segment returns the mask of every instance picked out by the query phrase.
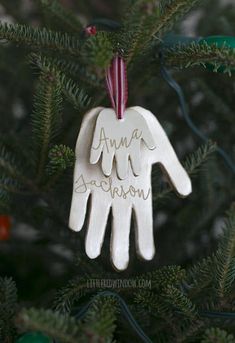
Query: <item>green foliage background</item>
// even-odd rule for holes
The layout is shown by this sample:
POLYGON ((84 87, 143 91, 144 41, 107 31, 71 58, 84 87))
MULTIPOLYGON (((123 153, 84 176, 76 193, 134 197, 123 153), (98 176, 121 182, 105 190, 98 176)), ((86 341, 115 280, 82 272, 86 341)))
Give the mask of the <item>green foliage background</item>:
POLYGON ((235 35, 235 4, 214 0, 199 1, 191 0, 152 0, 106 1, 46 0, 27 2, 20 0, 1 0, 0 47, 0 212, 12 216, 11 238, 0 245, 0 342, 13 342, 23 331, 38 330, 62 342, 127 342, 140 340, 122 317, 117 299, 111 296, 96 298, 83 321, 77 321, 71 316, 76 309, 105 287, 87 288, 89 279, 127 279, 151 281, 151 289, 118 288, 114 290, 125 299, 136 319, 153 342, 235 342, 234 318, 224 319, 214 313, 234 312, 235 280, 235 200, 234 174, 217 153, 216 144, 221 147, 235 160, 234 90, 235 49, 205 45, 176 46, 164 52, 164 61, 174 77, 184 90, 192 120, 212 140, 206 144, 202 143, 188 127, 181 114, 177 97, 161 77, 159 54, 162 40, 167 33, 199 36, 222 35, 235 35), (72 233, 67 226, 71 198, 75 143, 84 112, 95 105, 109 106, 104 83, 104 71, 116 51, 123 53, 128 64, 129 104, 146 107, 156 114, 192 178, 194 191, 189 198, 181 200, 172 192, 156 165, 153 174, 155 237, 157 253, 152 262, 141 262, 136 256, 134 242, 134 227, 131 234, 130 264, 126 272, 120 273, 113 271, 108 257, 111 228, 109 224, 101 257, 96 260, 89 260, 84 253, 85 228, 80 234, 72 233), (98 35, 89 37, 84 34, 84 26, 99 18, 106 18, 97 23, 98 35), (111 29, 109 19, 121 23, 120 28, 111 29), (205 67, 209 61, 214 72, 205 67), (217 72, 223 64, 225 73, 217 72))

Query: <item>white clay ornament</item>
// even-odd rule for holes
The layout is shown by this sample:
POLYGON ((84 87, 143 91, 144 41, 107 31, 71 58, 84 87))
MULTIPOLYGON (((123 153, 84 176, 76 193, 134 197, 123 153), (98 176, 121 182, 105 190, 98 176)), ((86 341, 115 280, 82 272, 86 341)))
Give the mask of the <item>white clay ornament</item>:
POLYGON ((87 211, 89 210, 89 218, 85 246, 86 253, 92 260, 100 255, 105 233, 109 213, 112 212, 112 226, 110 247, 112 263, 117 270, 126 270, 129 260, 129 242, 132 212, 134 215, 136 228, 135 232, 137 253, 145 260, 151 260, 155 253, 153 229, 151 174, 153 164, 159 163, 165 171, 170 182, 180 196, 185 197, 191 193, 191 182, 186 172, 180 163, 161 125, 153 114, 141 107, 134 107, 126 109, 127 97, 127 81, 125 63, 121 57, 116 56, 107 72, 106 77, 107 86, 113 109, 100 107, 91 110, 84 117, 79 135, 77 140, 72 201, 69 222, 69 227, 75 231, 80 231, 83 227, 87 211), (88 200, 91 196, 90 209, 88 209, 88 200))
POLYGON ((134 107, 126 109, 122 120, 118 119, 113 108, 99 108, 91 109, 84 117, 76 146, 76 160, 74 174, 73 192, 69 223, 69 227, 75 231, 81 231, 86 215, 89 196, 91 198, 88 225, 85 246, 86 253, 92 260, 100 255, 109 213, 112 212, 111 257, 112 262, 115 268, 120 271, 127 268, 129 260, 129 241, 132 211, 134 214, 136 228, 135 232, 137 253, 145 260, 151 260, 155 253, 153 230, 151 174, 153 164, 158 163, 162 166, 175 190, 180 196, 185 197, 191 193, 191 181, 185 170, 179 161, 165 132, 156 118, 150 111, 140 107, 134 107))

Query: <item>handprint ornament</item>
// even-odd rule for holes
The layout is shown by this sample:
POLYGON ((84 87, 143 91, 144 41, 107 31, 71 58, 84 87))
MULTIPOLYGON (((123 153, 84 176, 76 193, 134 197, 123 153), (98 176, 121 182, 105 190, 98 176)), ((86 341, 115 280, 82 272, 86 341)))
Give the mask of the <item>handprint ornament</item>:
POLYGON ((91 196, 88 225, 85 246, 86 254, 91 258, 95 258, 100 255, 109 213, 112 212, 111 257, 114 267, 119 270, 123 270, 127 268, 129 260, 129 239, 132 213, 134 213, 136 229, 135 233, 137 253, 145 260, 151 260, 155 252, 153 230, 151 173, 153 164, 158 163, 163 167, 171 183, 179 195, 185 197, 191 193, 191 182, 189 177, 179 161, 161 125, 152 113, 140 107, 133 107, 125 110, 122 121, 123 129, 118 132, 111 128, 106 131, 103 126, 103 120, 110 120, 112 125, 120 123, 113 109, 96 108, 88 112, 84 117, 76 146, 76 158, 74 174, 73 194, 69 222, 69 227, 75 231, 80 231, 84 223, 88 205, 88 200, 91 196), (137 125, 128 124, 128 120, 137 125), (136 118, 133 122, 129 118, 136 118), (126 122, 128 128, 124 130, 126 122))

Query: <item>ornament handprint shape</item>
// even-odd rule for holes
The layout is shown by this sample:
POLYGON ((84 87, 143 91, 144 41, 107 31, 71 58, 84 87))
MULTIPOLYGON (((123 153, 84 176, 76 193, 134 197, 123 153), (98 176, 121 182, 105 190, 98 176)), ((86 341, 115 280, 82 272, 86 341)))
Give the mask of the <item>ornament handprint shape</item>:
MULTIPOLYGON (((144 144, 140 145, 141 163, 141 171, 139 176, 134 175, 129 164, 127 179, 122 180, 118 177, 114 166, 109 177, 103 175, 100 163, 92 165, 89 161, 91 148, 93 141, 93 135, 98 117, 103 108, 93 109, 85 115, 78 138, 76 146, 76 160, 74 174, 73 195, 70 213, 69 226, 73 231, 80 231, 85 221, 89 197, 91 197, 89 217, 85 245, 86 254, 91 258, 95 258, 100 255, 109 212, 112 211, 111 256, 112 262, 116 269, 125 270, 129 261, 129 241, 132 211, 134 212, 136 231, 136 245, 138 254, 145 260, 151 260, 155 252, 153 231, 151 176, 152 164, 160 163, 168 175, 171 183, 179 194, 184 197, 191 193, 191 182, 186 172, 180 163, 162 127, 152 113, 140 107, 134 107, 126 110, 124 120, 135 111, 145 119, 154 141, 155 149, 151 150, 144 144)), ((109 116, 116 113, 111 109, 106 109, 106 115, 109 116)))
POLYGON ((95 165, 101 157, 102 162, 101 164, 103 173, 107 176, 110 176, 113 168, 114 161, 115 161, 117 174, 120 179, 124 179, 128 176, 129 166, 129 160, 133 172, 137 177, 141 172, 141 158, 140 150, 142 142, 151 150, 156 148, 151 132, 144 117, 139 113, 135 111, 129 111, 128 115, 125 119, 117 120, 116 112, 105 109, 100 112, 96 122, 93 141, 91 146, 90 163, 95 165))

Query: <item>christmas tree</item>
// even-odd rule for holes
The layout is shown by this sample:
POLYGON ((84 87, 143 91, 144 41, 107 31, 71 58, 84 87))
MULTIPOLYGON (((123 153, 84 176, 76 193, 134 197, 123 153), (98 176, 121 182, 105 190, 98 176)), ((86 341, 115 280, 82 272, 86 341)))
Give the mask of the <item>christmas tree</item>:
POLYGON ((88 342, 235 342, 235 210, 234 163, 235 143, 234 106, 235 78, 235 9, 233 1, 206 0, 202 2, 195 0, 130 0, 126 1, 90 0, 40 0, 36 1, 16 0, 1 0, 0 46, 0 104, 1 108, 0 149, 0 342, 56 342, 65 343, 88 342), (135 251, 135 230, 132 224, 130 240, 130 261, 127 269, 121 273, 113 269, 110 262, 111 221, 109 220, 101 255, 96 259, 89 259, 85 253, 84 244, 87 224, 79 234, 68 229, 68 222, 72 190, 76 140, 84 114, 93 107, 100 106, 111 107, 105 86, 105 72, 116 53, 123 57, 127 66, 129 93, 128 104, 142 106, 152 111, 158 118, 192 180, 193 192, 187 199, 179 199, 169 186, 158 165, 154 165, 152 174, 154 234, 157 253, 151 262, 138 260, 135 251))

